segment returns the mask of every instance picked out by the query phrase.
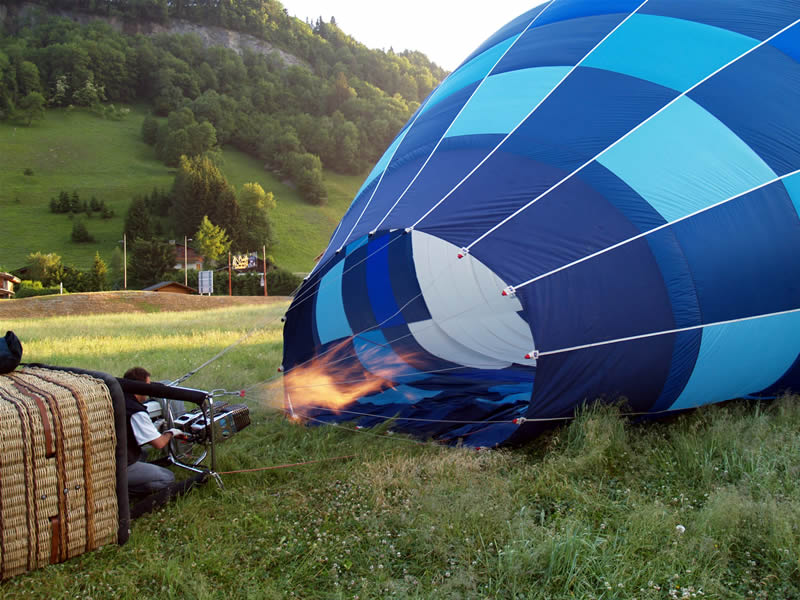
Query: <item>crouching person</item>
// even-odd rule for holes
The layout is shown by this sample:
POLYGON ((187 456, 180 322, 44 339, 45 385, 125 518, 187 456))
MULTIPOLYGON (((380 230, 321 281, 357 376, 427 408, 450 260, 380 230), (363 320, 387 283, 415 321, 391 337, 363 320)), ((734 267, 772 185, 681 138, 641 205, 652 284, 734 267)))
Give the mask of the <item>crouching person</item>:
MULTIPOLYGON (((151 420, 144 404, 148 397, 144 395, 125 393, 127 428, 127 471, 128 489, 133 501, 130 512, 132 520, 165 504, 172 498, 183 494, 196 484, 203 483, 208 479, 208 472, 201 472, 186 480, 176 482, 174 473, 167 468, 145 461, 142 446, 148 444, 157 449, 165 448, 174 437, 181 437, 185 435, 180 429, 171 429, 162 434, 157 429, 151 420)), ((142 367, 135 367, 128 370, 122 377, 150 384, 150 373, 142 367)))
MULTIPOLYGON (((150 494, 165 488, 175 481, 174 473, 166 468, 143 461, 142 445, 149 444, 158 450, 166 447, 179 430, 170 430, 162 434, 158 431, 150 418, 144 403, 149 397, 137 394, 125 394, 127 430, 128 493, 139 496, 150 494)), ((133 367, 124 374, 123 378, 150 383, 150 373, 142 367, 133 367)))

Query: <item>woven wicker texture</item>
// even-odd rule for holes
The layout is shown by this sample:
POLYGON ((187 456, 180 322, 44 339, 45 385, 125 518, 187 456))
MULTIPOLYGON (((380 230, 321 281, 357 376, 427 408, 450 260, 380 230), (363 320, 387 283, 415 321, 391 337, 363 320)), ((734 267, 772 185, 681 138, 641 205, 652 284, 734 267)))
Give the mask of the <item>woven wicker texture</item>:
POLYGON ((37 368, 27 368, 0 376, 0 579, 73 557, 106 544, 116 542, 118 523, 115 471, 115 436, 111 398, 108 389, 103 382, 87 375, 37 368))

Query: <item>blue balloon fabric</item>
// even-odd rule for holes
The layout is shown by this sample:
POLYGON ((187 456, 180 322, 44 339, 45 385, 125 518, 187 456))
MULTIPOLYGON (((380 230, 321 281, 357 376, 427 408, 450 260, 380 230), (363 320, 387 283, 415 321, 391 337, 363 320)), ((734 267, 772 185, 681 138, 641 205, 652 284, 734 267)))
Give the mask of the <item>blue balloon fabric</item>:
POLYGON ((540 431, 540 424, 568 417, 585 402, 625 400, 631 413, 660 414, 749 395, 773 395, 800 386, 800 6, 799 0, 553 0, 518 17, 486 40, 421 105, 368 176, 316 266, 295 297, 286 317, 283 368, 288 375, 316 365, 330 376, 327 385, 344 394, 335 405, 317 400, 305 378, 287 379, 287 405, 300 416, 323 422, 353 421, 368 427, 396 416, 391 428, 430 438, 479 446, 524 442, 540 431))

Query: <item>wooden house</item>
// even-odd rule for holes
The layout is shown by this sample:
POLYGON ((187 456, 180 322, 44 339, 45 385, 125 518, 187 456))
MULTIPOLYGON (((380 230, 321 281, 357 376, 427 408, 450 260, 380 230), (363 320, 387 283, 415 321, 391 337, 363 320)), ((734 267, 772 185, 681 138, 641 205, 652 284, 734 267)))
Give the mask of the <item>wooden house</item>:
POLYGON ((198 293, 196 289, 186 286, 177 282, 168 281, 166 282, 161 282, 152 286, 143 289, 143 291, 149 291, 162 293, 163 292, 183 294, 196 294, 198 293))
POLYGON ((0 272, 0 299, 5 299, 12 298, 15 294, 13 285, 21 283, 21 280, 17 277, 9 273, 4 272, 0 272))

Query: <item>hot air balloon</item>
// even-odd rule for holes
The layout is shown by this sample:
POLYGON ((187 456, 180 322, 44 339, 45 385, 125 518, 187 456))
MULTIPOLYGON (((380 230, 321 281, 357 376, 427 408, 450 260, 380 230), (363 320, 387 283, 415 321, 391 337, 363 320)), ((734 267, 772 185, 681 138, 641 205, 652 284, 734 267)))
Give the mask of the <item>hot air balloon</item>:
POLYGON ((430 438, 479 446, 524 442, 539 432, 541 423, 568 417, 585 402, 624 400, 631 413, 662 414, 749 395, 773 395, 800 383, 800 1, 788 0, 552 0, 516 18, 482 43, 421 105, 372 170, 286 314, 283 363, 288 411, 321 422, 352 421, 367 427, 396 416, 391 428, 430 438))

